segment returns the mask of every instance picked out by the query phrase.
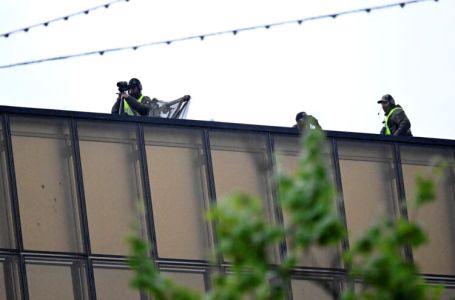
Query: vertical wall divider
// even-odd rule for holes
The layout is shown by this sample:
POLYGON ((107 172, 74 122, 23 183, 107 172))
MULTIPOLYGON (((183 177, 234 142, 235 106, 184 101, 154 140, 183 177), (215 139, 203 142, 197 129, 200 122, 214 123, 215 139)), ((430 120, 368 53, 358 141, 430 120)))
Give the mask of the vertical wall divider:
MULTIPOLYGON (((338 141, 334 138, 330 138, 332 146, 332 159, 334 171, 337 197, 336 196, 337 205, 337 209, 346 230, 346 234, 348 231, 347 221, 344 202, 342 182, 341 175, 341 170, 339 161, 338 146, 338 141)), ((341 243, 342 248, 342 252, 349 250, 350 245, 349 244, 349 239, 347 233, 346 236, 341 243)), ((340 258, 341 261, 341 255, 340 258)))
POLYGON ((138 124, 137 129, 138 142, 140 161, 141 171, 142 185, 144 200, 143 198, 145 213, 146 222, 148 237, 149 241, 151 245, 151 251, 150 255, 158 268, 157 260, 158 256, 157 242, 154 221, 151 191, 150 181, 149 180, 148 163, 146 151, 146 146, 145 142, 144 129, 142 124, 138 124))
POLYGON ((71 273, 71 277, 73 288, 73 294, 75 299, 84 299, 84 293, 88 288, 87 284, 89 283, 84 282, 83 271, 83 266, 86 265, 85 260, 83 264, 81 261, 75 260, 77 261, 73 261, 70 267, 71 273))
MULTIPOLYGON (((278 225, 284 226, 284 219, 281 207, 279 203, 278 194, 278 187, 276 179, 276 175, 278 171, 276 158, 274 140, 270 132, 267 135, 267 154, 270 158, 269 157, 270 169, 269 167, 271 178, 272 201, 274 212, 274 216, 278 225)), ((280 243, 279 248, 279 257, 281 261, 285 258, 287 251, 286 239, 280 243)))
POLYGON ((205 290, 206 291, 207 291, 211 290, 212 286, 210 281, 211 275, 210 277, 211 271, 210 269, 205 269, 203 273, 204 286, 205 290))
POLYGON ((20 213, 18 196, 15 172, 11 133, 10 120, 8 115, 4 114, 2 118, 2 124, 4 136, 3 136, 5 144, 5 150, 9 187, 9 193, 10 193, 12 213, 14 217, 13 223, 15 228, 15 240, 17 249, 19 253, 18 262, 20 286, 21 288, 21 294, 23 299, 29 299, 28 294, 28 289, 25 266, 25 260, 22 254, 24 250, 20 217, 20 213))
POLYGON ((5 292, 7 299, 14 299, 15 292, 14 289, 14 272, 12 268, 14 268, 14 266, 12 263, 10 258, 10 260, 2 258, 0 258, 0 263, 3 263, 3 268, 0 268, 0 272, 3 272, 4 276, 3 274, 4 279, 2 283, 4 284, 5 288, 5 292))
POLYGON ((82 164, 81 160, 79 144, 79 138, 77 126, 77 122, 73 119, 71 119, 70 124, 71 141, 74 167, 75 172, 77 196, 79 208, 82 237, 83 242, 84 246, 85 257, 87 257, 87 266, 86 270, 87 278, 87 283, 89 291, 89 297, 94 300, 96 299, 96 295, 94 279, 94 275, 92 265, 90 262, 90 258, 92 254, 91 249, 89 229, 87 211, 85 197, 83 178, 82 164))
MULTIPOLYGON (((216 191, 214 175, 212 158, 211 153, 210 138, 208 129, 203 129, 202 135, 203 149, 205 153, 206 177, 208 189, 209 197, 209 209, 213 208, 216 204, 216 191)), ((212 221, 211 224, 212 228, 211 233, 212 233, 213 247, 215 249, 210 249, 214 251, 219 248, 219 242, 217 236, 217 225, 215 221, 212 221)), ((224 272, 222 265, 224 261, 223 256, 217 253, 216 260, 216 269, 220 272, 224 272)))
POLYGON ((406 205, 406 196, 405 192, 403 174, 401 164, 401 156, 399 146, 398 144, 394 143, 393 146, 394 155, 393 159, 395 166, 395 175, 397 179, 397 185, 398 199, 397 199, 401 216, 408 218, 408 215, 406 205))
POLYGON ((80 155, 79 140, 77 126, 75 119, 71 119, 71 143, 73 159, 74 169, 76 173, 74 175, 76 179, 76 187, 80 216, 81 227, 82 237, 84 247, 84 251, 89 257, 92 253, 91 254, 90 236, 89 231, 85 197, 84 188, 82 169, 82 164, 80 155))
POLYGON ((452 149, 451 147, 452 153, 452 159, 451 163, 449 160, 448 171, 448 176, 449 176, 448 180, 451 187, 452 192, 455 196, 455 147, 453 147, 452 149))
MULTIPOLYGON (((17 283, 14 278, 20 278, 15 276, 16 275, 18 271, 16 268, 16 257, 7 257, 3 262, 3 270, 0 269, 0 271, 3 271, 4 275, 4 279, 5 291, 7 299, 14 299, 18 298, 16 297, 15 296, 18 291, 20 294, 20 287, 17 287, 17 283)), ((1 260, 0 260, 1 263, 3 261, 1 260)), ((17 261, 17 265, 18 267, 18 263, 17 261)))
MULTIPOLYGON (((406 195, 404 186, 404 182, 403 173, 401 165, 401 156, 399 144, 393 142, 393 146, 394 158, 393 156, 395 167, 395 175, 397 179, 397 184, 398 200, 399 210, 401 217, 406 218, 404 219, 409 219, 406 202, 406 195)), ((405 258, 409 261, 413 261, 412 247, 408 246, 405 246, 404 249, 405 258)))
POLYGON ((21 253, 18 260, 19 265, 20 281, 22 282, 20 282, 22 290, 21 289, 23 299, 29 299, 29 295, 27 279, 27 273, 26 268, 25 255, 21 253))
MULTIPOLYGON (((278 172, 276 157, 274 139, 269 131, 267 134, 267 151, 270 158, 269 160, 270 166, 271 177, 272 200, 275 218, 276 218, 277 225, 280 225, 284 227, 284 219, 282 209, 279 203, 278 187, 276 179, 278 172)), ((287 253, 287 249, 286 238, 281 242, 279 246, 279 258, 282 263, 287 253)), ((293 300, 291 280, 286 287, 286 293, 285 297, 289 300, 293 300)))
POLYGON ((94 300, 98 299, 97 298, 96 293, 96 286, 94 274, 93 261, 91 257, 88 257, 86 261, 87 268, 86 269, 87 279, 87 283, 89 291, 89 299, 94 300))

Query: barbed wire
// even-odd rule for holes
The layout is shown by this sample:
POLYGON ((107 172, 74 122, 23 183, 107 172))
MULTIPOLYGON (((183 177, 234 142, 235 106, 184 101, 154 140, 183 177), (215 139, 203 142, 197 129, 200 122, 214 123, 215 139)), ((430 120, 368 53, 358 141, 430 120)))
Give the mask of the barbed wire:
POLYGON ((98 6, 87 9, 60 17, 39 23, 22 28, 14 30, 1 34, 0 33, 0 37, 8 38, 12 35, 17 33, 22 32, 28 33, 32 28, 34 28, 42 26, 47 27, 52 23, 59 21, 66 21, 70 18, 79 15, 87 15, 92 11, 103 8, 107 9, 112 5, 121 2, 128 2, 131 0, 116 0, 98 6))
MULTIPOLYGON (((250 31, 261 29, 268 29, 279 26, 295 23, 299 25, 306 22, 331 18, 335 19, 340 16, 366 12, 367 13, 377 10, 387 9, 395 7, 399 7, 403 8, 408 5, 423 2, 437 2, 440 0, 413 0, 409 1, 356 9, 321 15, 267 24, 228 30, 189 36, 180 38, 165 40, 150 42, 138 45, 121 47, 90 51, 76 54, 71 54, 46 58, 15 63, 4 65, 0 65, 0 69, 10 68, 15 67, 33 64, 37 64, 52 61, 61 60, 98 54, 103 55, 107 53, 128 50, 136 50, 140 48, 154 46, 164 44, 170 45, 174 43, 179 42, 196 39, 200 39, 202 41, 208 37, 230 34, 236 35, 241 32, 250 31)), ((122 2, 126 0, 118 0, 122 2)))

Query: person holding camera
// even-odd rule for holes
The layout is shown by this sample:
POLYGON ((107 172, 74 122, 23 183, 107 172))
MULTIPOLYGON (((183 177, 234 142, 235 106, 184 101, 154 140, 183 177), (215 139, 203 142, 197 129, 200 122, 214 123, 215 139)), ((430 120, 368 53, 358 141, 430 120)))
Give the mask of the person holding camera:
POLYGON ((117 99, 112 108, 111 113, 113 114, 128 115, 137 116, 139 115, 144 116, 148 115, 151 103, 151 99, 147 96, 142 95, 142 86, 140 82, 137 78, 133 78, 127 83, 126 81, 118 82, 117 85, 119 91, 117 99))
POLYGON ((119 91, 117 99, 112 108, 110 113, 115 114, 135 116, 147 116, 158 117, 177 118, 182 115, 182 110, 187 109, 187 103, 191 97, 186 95, 176 100, 169 102, 162 101, 142 95, 142 86, 140 81, 136 78, 132 78, 128 83, 125 81, 118 82, 117 85, 119 91))

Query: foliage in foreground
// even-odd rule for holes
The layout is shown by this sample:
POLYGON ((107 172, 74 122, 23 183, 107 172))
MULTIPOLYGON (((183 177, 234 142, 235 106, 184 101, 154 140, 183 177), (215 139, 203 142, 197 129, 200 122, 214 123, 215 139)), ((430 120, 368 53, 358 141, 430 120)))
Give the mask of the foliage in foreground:
MULTIPOLYGON (((177 285, 160 274, 156 266, 150 259, 147 244, 137 236, 130 237, 129 241, 131 252, 129 263, 135 273, 132 286, 145 292, 158 300, 192 300, 201 299, 226 300, 249 299, 285 299, 290 283, 291 271, 296 266, 298 255, 312 246, 323 247, 332 247, 339 244, 345 237, 344 227, 339 219, 333 202, 335 198, 334 190, 325 165, 321 150, 325 140, 322 131, 306 129, 303 138, 303 150, 300 158, 298 171, 293 177, 282 175, 277 176, 277 182, 280 204, 287 217, 284 228, 267 222, 260 200, 244 194, 237 194, 222 200, 208 214, 208 218, 216 224, 218 245, 215 253, 230 263, 229 272, 220 272, 214 275, 211 290, 204 294, 199 294, 177 285), (287 255, 279 265, 270 264, 271 254, 285 239, 288 243, 287 255)), ((426 236, 420 225, 402 218, 392 220, 387 219, 371 227, 364 236, 359 239, 343 257, 348 273, 349 286, 342 297, 346 300, 365 299, 394 299, 407 300, 438 299, 441 291, 437 289, 430 289, 418 275, 418 269, 413 263, 406 260, 402 254, 403 248, 411 246, 415 249, 426 241, 426 236)), ((417 206, 431 201, 434 197, 434 189, 432 181, 421 178, 417 181, 418 190, 416 198, 417 206)), ((329 294, 338 299, 340 295, 324 286, 329 294)))

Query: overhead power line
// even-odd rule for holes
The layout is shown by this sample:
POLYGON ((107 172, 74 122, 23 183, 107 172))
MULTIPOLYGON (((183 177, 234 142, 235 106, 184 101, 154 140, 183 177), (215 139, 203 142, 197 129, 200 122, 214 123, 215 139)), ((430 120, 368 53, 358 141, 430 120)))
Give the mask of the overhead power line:
POLYGON ((33 25, 7 32, 0 35, 2 37, 7 38, 14 34, 16 34, 20 32, 24 32, 28 33, 31 29, 42 26, 48 27, 50 24, 59 21, 66 21, 70 18, 79 15, 87 15, 92 11, 103 8, 108 9, 110 6, 119 2, 128 2, 131 0, 117 0, 87 9, 81 11, 66 15, 65 16, 46 21, 33 25))
POLYGON ((364 12, 369 13, 375 10, 379 10, 397 7, 403 8, 408 5, 423 2, 427 2, 432 1, 437 2, 440 0, 413 0, 409 1, 378 6, 356 9, 321 15, 274 23, 254 26, 222 31, 196 35, 173 39, 150 42, 138 45, 98 50, 75 54, 71 54, 41 59, 22 62, 5 65, 0 65, 0 69, 9 68, 26 65, 42 63, 52 61, 61 60, 97 54, 102 55, 109 52, 114 52, 128 50, 136 50, 140 48, 154 46, 162 44, 166 44, 169 45, 173 43, 196 39, 204 40, 208 37, 230 34, 236 35, 241 32, 250 31, 261 29, 268 29, 279 26, 295 23, 299 25, 306 22, 330 18, 334 19, 340 16, 364 12))

